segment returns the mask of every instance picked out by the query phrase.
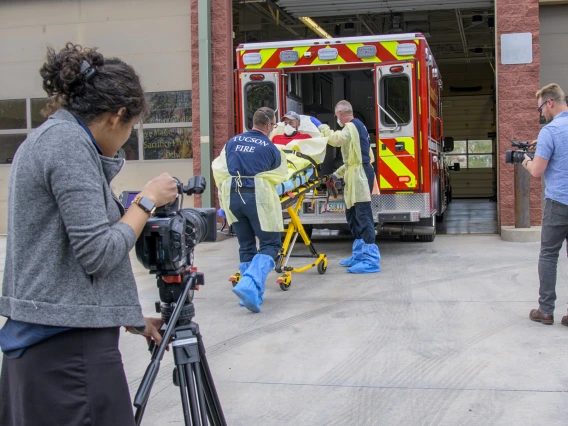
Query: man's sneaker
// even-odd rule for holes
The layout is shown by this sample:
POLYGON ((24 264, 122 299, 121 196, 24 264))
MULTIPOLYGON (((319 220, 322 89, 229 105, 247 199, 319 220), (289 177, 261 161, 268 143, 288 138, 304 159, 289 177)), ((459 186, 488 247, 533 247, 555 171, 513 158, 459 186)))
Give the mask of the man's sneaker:
POLYGON ((568 316, 564 316, 561 321, 561 324, 565 326, 568 326, 568 316))
MULTIPOLYGON (((529 315, 529 318, 533 321, 540 322, 544 324, 550 325, 554 323, 554 319, 553 315, 547 315, 542 313, 537 309, 532 309, 529 315)), ((563 322, 565 317, 567 319, 567 323, 566 324, 564 324, 568 326, 568 318, 564 316, 563 320, 563 322)))

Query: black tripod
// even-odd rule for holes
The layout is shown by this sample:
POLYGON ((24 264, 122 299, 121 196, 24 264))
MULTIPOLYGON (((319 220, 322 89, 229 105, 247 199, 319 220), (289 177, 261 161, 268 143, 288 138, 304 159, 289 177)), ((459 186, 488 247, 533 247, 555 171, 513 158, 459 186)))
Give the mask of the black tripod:
POLYGON ((206 357, 204 347, 198 325, 191 320, 196 313, 192 302, 193 292, 197 285, 203 284, 203 273, 190 272, 185 275, 180 275, 181 282, 166 282, 167 277, 158 277, 158 286, 160 290, 160 298, 163 303, 156 302, 158 307, 167 326, 163 334, 163 340, 161 345, 153 349, 151 361, 142 380, 134 400, 136 425, 140 425, 147 404, 151 389, 158 373, 167 344, 171 341, 173 349, 175 366, 174 371, 174 384, 180 387, 185 426, 227 426, 206 357))

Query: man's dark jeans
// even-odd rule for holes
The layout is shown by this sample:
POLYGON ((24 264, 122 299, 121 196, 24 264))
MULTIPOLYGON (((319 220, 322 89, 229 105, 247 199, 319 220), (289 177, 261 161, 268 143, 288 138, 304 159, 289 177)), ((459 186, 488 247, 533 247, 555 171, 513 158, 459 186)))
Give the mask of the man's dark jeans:
POLYGON ((568 205, 566 205, 550 199, 546 199, 544 208, 542 225, 541 242, 541 247, 538 268, 540 283, 539 296, 539 309, 543 314, 552 315, 555 307, 556 294, 555 289, 557 277, 557 268, 559 253, 563 243, 568 235, 568 205))
POLYGON ((241 194, 235 193, 230 193, 230 210, 238 221, 232 224, 237 236, 239 244, 240 262, 250 262, 257 253, 269 255, 273 258, 276 258, 281 247, 281 236, 280 232, 268 232, 262 231, 257 213, 256 198, 255 193, 248 193, 242 192, 241 194), (256 237, 259 241, 259 248, 257 249, 256 237))
MULTIPOLYGON (((355 239, 363 239, 366 244, 375 244, 375 232, 374 221, 371 203, 370 201, 368 202, 359 202, 346 211, 346 217, 351 233, 355 239)), ((363 169, 368 181, 370 192, 372 194, 374 183, 375 175, 373 167, 369 164, 364 164, 363 169)))

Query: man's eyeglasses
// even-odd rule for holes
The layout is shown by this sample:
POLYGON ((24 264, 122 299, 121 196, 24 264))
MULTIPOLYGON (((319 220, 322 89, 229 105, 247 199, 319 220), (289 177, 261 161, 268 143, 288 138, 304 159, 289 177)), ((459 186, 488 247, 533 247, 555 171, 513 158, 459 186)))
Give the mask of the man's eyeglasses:
POLYGON ((273 129, 274 129, 278 127, 278 124, 276 123, 271 122, 270 124, 272 128, 273 129))
POLYGON ((549 101, 554 99, 548 99, 542 103, 537 109, 538 112, 541 113, 542 113, 542 110, 545 105, 545 104, 549 101))

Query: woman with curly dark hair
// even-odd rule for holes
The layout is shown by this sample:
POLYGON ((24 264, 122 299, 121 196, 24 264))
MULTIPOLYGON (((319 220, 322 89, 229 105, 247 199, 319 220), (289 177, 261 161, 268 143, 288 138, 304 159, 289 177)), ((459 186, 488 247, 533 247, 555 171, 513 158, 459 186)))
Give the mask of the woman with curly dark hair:
POLYGON ((7 250, 0 313, 9 319, 0 332, 0 346, 4 354, 0 379, 0 424, 4 426, 20 426, 134 425, 129 393, 118 345, 119 327, 124 326, 130 331, 160 343, 161 320, 143 317, 129 258, 129 253, 154 208, 173 202, 178 194, 174 178, 164 174, 148 182, 126 213, 110 189, 110 182, 120 170, 125 161, 113 158, 132 132, 133 126, 147 115, 148 106, 139 78, 133 68, 117 58, 105 58, 95 50, 68 43, 60 52, 48 49, 47 60, 40 70, 44 89, 52 100, 48 108, 49 119, 27 137, 15 154, 9 181, 7 250))

